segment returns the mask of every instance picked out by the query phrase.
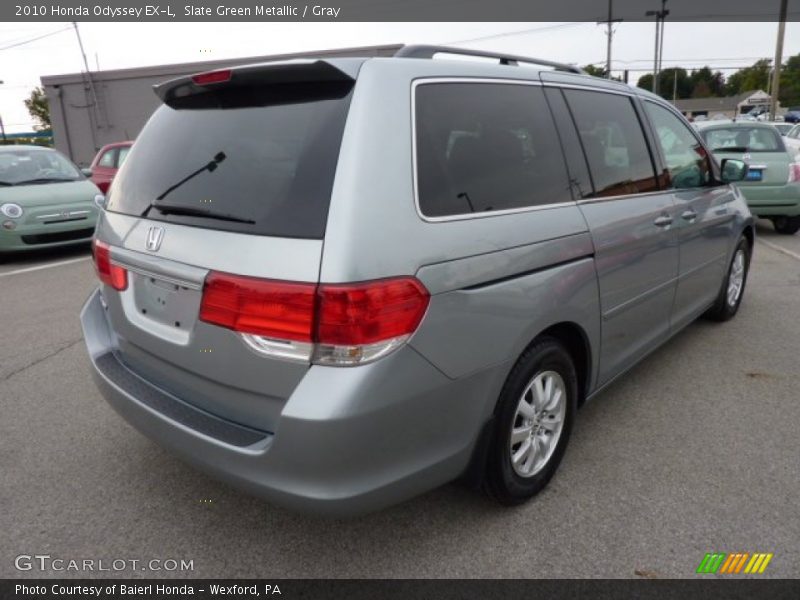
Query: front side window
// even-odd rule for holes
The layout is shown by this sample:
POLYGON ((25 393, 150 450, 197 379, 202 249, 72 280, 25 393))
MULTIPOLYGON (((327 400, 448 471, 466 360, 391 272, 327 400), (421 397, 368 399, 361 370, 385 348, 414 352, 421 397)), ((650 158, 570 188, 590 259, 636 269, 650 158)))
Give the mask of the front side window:
POLYGON ((119 148, 116 167, 121 167, 130 150, 130 146, 124 146, 119 148))
POLYGON ((707 184, 710 179, 710 166, 706 150, 685 124, 667 109, 648 101, 645 104, 646 111, 655 130, 657 140, 662 152, 673 188, 680 189, 699 187, 707 184))
POLYGON ((580 90, 565 90, 565 94, 578 130, 591 173, 596 196, 601 197, 648 192, 657 190, 655 172, 642 128, 630 98, 622 95, 580 90))
POLYGON ((531 85, 453 82, 418 85, 415 93, 418 194, 421 213, 429 218, 515 209, 571 201, 569 180, 555 127, 541 87, 531 85))
POLYGON ((99 167, 113 168, 115 165, 115 157, 117 153, 117 148, 112 148, 103 154, 98 162, 99 167))

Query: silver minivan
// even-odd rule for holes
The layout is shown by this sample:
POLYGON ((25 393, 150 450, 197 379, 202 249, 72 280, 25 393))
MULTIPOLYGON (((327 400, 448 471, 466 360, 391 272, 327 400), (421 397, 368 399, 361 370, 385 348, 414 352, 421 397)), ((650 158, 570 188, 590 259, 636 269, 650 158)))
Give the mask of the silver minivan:
POLYGON ((637 88, 585 75, 576 67, 521 57, 492 55, 495 61, 454 59, 446 54, 476 54, 450 48, 409 46, 389 58, 300 60, 249 65, 176 79, 154 87, 163 103, 150 118, 110 188, 93 244, 100 285, 83 308, 81 320, 94 376, 107 401, 136 428, 187 460, 226 481, 296 510, 348 515, 378 509, 459 478, 485 489, 502 504, 519 504, 544 488, 564 455, 578 407, 701 314, 722 321, 734 316, 741 302, 754 240, 753 220, 739 191, 729 183, 746 176, 746 164, 730 159, 718 164, 679 112, 660 98, 637 88))

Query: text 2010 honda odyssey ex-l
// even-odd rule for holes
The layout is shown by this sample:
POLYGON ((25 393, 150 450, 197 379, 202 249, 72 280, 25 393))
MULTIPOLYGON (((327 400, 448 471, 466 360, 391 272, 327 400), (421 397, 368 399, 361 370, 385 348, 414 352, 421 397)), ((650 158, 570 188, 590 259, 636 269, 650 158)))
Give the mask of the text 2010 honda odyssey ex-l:
POLYGON ((733 159, 717 164, 691 127, 668 103, 642 90, 587 76, 566 65, 505 56, 497 62, 441 59, 442 48, 406 47, 392 58, 307 60, 251 65, 182 78, 155 87, 163 103, 149 120, 113 183, 96 232, 94 255, 101 286, 88 300, 80 316, 96 380, 109 403, 135 427, 191 462, 234 484, 289 507, 333 514, 358 513, 388 505, 461 477, 482 485, 503 504, 521 502, 544 488, 563 457, 578 406, 703 312, 723 321, 737 313, 753 246, 753 222, 741 194, 728 183, 745 177, 746 165, 733 159))

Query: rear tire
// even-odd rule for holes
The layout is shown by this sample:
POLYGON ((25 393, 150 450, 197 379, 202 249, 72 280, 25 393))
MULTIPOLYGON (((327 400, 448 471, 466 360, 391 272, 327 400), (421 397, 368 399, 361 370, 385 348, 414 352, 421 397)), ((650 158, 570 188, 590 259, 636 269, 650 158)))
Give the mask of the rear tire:
POLYGON ((541 337, 521 356, 509 375, 498 400, 495 429, 489 447, 484 488, 489 495, 504 505, 514 505, 524 502, 541 491, 553 476, 565 452, 577 408, 578 388, 577 374, 571 356, 559 341, 551 337, 541 337))
POLYGON ((719 294, 715 303, 705 315, 709 318, 719 322, 723 322, 733 318, 738 311, 743 296, 749 270, 750 258, 750 244, 743 236, 736 246, 719 294))
POLYGON ((794 235, 800 228, 800 216, 796 216, 792 217, 776 217, 771 220, 777 233, 788 235, 794 235))

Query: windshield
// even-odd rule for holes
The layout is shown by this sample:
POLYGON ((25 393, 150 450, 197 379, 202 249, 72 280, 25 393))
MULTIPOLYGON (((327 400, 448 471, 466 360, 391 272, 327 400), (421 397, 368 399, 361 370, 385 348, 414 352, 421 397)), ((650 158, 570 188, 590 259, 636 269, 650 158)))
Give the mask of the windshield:
POLYGON ((0 182, 12 185, 23 185, 64 181, 75 181, 81 179, 82 175, 74 165, 66 158, 55 150, 30 148, 11 149, 0 152, 0 182))
POLYGON ((247 89, 227 88, 213 95, 187 99, 182 107, 163 106, 158 109, 140 134, 109 190, 108 210, 193 226, 283 237, 323 239, 333 181, 353 83, 278 84, 247 89))
POLYGON ((784 152, 785 149, 781 140, 781 136, 776 129, 764 127, 732 127, 705 129, 700 132, 707 145, 715 152, 723 152, 727 151, 734 152, 784 152))

